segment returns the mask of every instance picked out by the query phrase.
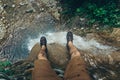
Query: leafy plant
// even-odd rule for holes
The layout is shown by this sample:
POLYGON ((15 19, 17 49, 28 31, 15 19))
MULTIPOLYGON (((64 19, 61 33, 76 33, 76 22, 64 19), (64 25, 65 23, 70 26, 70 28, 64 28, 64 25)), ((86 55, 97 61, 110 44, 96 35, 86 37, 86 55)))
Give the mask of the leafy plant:
POLYGON ((9 61, 2 61, 1 63, 0 61, 0 66, 6 67, 11 65, 11 62, 9 61))
POLYGON ((86 15, 86 19, 87 17, 89 21, 88 24, 94 24, 96 22, 103 25, 116 26, 120 26, 120 10, 118 6, 119 4, 118 0, 60 0, 62 4, 61 4, 63 8, 63 11, 67 12, 62 14, 68 17, 68 18, 73 17, 77 15, 78 16, 86 15))
POLYGON ((9 61, 0 61, 0 72, 2 72, 9 75, 12 75, 13 72, 7 67, 11 66, 11 62, 9 61))

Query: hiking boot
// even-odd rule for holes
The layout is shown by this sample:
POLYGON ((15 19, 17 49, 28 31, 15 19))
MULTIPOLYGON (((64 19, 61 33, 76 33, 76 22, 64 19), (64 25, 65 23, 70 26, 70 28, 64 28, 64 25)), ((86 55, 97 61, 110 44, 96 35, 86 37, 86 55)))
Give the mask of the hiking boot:
POLYGON ((73 41, 73 36, 72 32, 69 31, 67 34, 66 39, 67 37, 67 43, 70 41, 74 42, 73 41))
POLYGON ((48 49, 47 51, 47 41, 45 37, 43 35, 40 40, 40 46, 42 47, 44 44, 46 48, 45 52, 47 53, 48 49))
POLYGON ((43 35, 40 40, 40 41, 41 48, 44 44, 46 48, 47 41, 45 37, 43 35))
POLYGON ((73 36, 72 32, 69 31, 67 34, 66 39, 67 39, 67 43, 66 46, 69 52, 69 49, 68 42, 71 41, 73 42, 73 36))

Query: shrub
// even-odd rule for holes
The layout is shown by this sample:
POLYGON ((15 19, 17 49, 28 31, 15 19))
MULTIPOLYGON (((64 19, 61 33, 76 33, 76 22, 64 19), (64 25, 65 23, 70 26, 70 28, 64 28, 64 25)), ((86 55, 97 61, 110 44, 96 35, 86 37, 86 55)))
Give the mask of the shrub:
POLYGON ((98 22, 100 24, 112 26, 120 26, 120 10, 118 6, 119 6, 119 1, 117 0, 60 0, 63 10, 62 14, 66 16, 63 17, 73 17, 77 15, 77 16, 81 16, 85 15, 89 20, 88 24, 95 24, 93 23, 98 22))
POLYGON ((8 69, 10 68, 7 67, 11 66, 11 62, 9 61, 0 61, 0 72, 2 72, 8 75, 12 75, 12 71, 8 69))

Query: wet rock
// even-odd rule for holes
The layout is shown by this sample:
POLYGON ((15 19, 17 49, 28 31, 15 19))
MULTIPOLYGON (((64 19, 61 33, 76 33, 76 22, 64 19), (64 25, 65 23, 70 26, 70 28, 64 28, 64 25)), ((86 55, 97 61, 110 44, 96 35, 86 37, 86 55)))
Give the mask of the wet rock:
POLYGON ((28 3, 22 2, 20 2, 19 5, 22 6, 27 4, 28 3))
POLYGON ((120 28, 113 28, 113 32, 112 32, 111 36, 120 36, 120 28))
POLYGON ((60 13, 56 10, 58 9, 53 8, 52 10, 51 8, 51 12, 54 17, 58 20, 60 20, 60 13))
POLYGON ((12 5, 13 9, 16 5, 14 4, 12 5))
POLYGON ((0 72, 0 80, 11 80, 8 75, 7 75, 4 73, 0 72))
POLYGON ((0 43, 1 41, 4 37, 6 33, 6 29, 5 25, 6 23, 4 13, 5 13, 4 10, 2 1, 0 1, 0 43))
MULTIPOLYGON (((10 1, 6 0, 0 0, 0 15, 1 13, 0 18, 0 39, 1 40, 0 42, 0 44, 5 45, 0 47, 6 48, 3 46, 11 45, 12 40, 11 39, 13 38, 9 38, 9 36, 11 33, 14 37, 14 41, 12 42, 16 42, 20 41, 21 36, 26 35, 27 33, 25 32, 28 32, 32 34, 33 30, 31 29, 36 30, 35 32, 34 30, 34 33, 40 32, 40 31, 40 29, 42 29, 45 27, 49 27, 49 30, 52 26, 53 28, 55 23, 55 17, 54 19, 52 15, 51 14, 48 10, 49 10, 49 6, 46 10, 46 6, 51 5, 51 3, 47 3, 47 4, 44 3, 39 0, 14 0, 10 1), (21 34, 21 31, 26 29, 26 30, 30 29, 32 30, 27 31, 24 31, 24 34, 21 34), (39 19, 37 16, 39 15, 41 15, 39 19), (33 28, 35 27, 38 28, 38 29, 33 28), (18 38, 15 37, 19 37, 19 41, 18 38), (32 4, 33 2, 34 4, 34 5, 32 4), (29 27, 32 27, 32 29, 31 28, 29 27), (2 39, 4 38, 4 40, 3 40, 2 39), (37 30, 39 30, 38 32, 37 30), (43 14, 45 15, 42 15, 43 14)), ((54 6, 57 3, 53 1, 52 5, 54 6)), ((5 50, 9 52, 8 53, 5 52, 5 53, 6 54, 10 54, 9 49, 9 50, 5 50)), ((41 30, 41 31, 42 33, 43 31, 41 30)), ((48 31, 47 28, 46 30, 48 31)), ((6 49, 1 49, 4 50, 6 49)), ((5 54, 3 53, 0 54, 5 54)), ((5 51, 1 51, 3 52, 5 51)), ((12 45, 13 47, 13 44, 12 45)))
POLYGON ((108 54, 109 64, 113 64, 113 59, 111 55, 109 55, 108 54))
POLYGON ((120 50, 116 51, 114 51, 110 54, 111 58, 110 56, 110 61, 114 62, 112 63, 116 62, 120 62, 120 50))
POLYGON ((87 33, 86 36, 85 36, 87 40, 95 39, 95 40, 99 41, 100 37, 100 36, 95 33, 87 33))
POLYGON ((36 43, 31 50, 27 59, 28 60, 32 61, 33 63, 37 58, 37 56, 39 52, 41 47, 40 47, 39 43, 36 43))
POLYGON ((50 12, 53 17, 58 20, 60 20, 60 13, 59 13, 61 9, 61 7, 56 5, 58 4, 57 0, 41 0, 46 6, 48 9, 47 8, 48 12, 50 12))
POLYGON ((68 61, 69 61, 69 57, 66 47, 55 43, 48 45, 48 51, 49 55, 48 56, 51 62, 57 66, 57 65, 65 68, 68 61))
MULTIPOLYGON (((94 75, 98 76, 97 79, 99 79, 103 77, 106 79, 104 80, 109 80, 110 76, 112 76, 112 78, 118 77, 118 75, 114 70, 114 65, 115 67, 116 65, 115 63, 118 59, 118 63, 119 61, 119 50, 118 53, 115 53, 115 52, 111 55, 110 53, 109 57, 104 55, 96 55, 92 54, 88 51, 89 52, 85 51, 80 51, 82 56, 85 60, 87 64, 88 68, 89 72, 90 70, 91 75, 93 75, 95 77, 94 75), (118 57, 114 57, 117 56, 118 56, 118 57), (111 66, 112 64, 113 66, 111 66), (117 59, 114 59, 115 58, 117 59)), ((15 75, 14 73, 14 77, 15 79, 30 80, 31 78, 31 73, 33 69, 34 64, 33 63, 35 59, 36 59, 41 47, 40 47, 39 43, 38 43, 34 45, 27 59, 28 60, 24 60, 14 63, 10 68, 10 70, 14 71, 15 75)), ((60 67, 65 68, 66 65, 69 59, 69 55, 67 51, 66 47, 56 43, 52 43, 47 45, 48 49, 48 60, 52 63, 52 67, 60 67)), ((58 69, 54 69, 57 73, 63 76, 64 71, 62 71, 58 69)), ((117 69, 116 67, 115 69, 117 69)), ((112 80, 114 80, 113 78, 112 80)))
POLYGON ((27 10, 25 12, 27 13, 31 13, 35 11, 32 9, 27 10))
MULTIPOLYGON (((57 7, 57 1, 55 0, 4 0, 0 1, 0 13, 3 15, 0 15, 1 22, 3 21, 2 25, 0 27, 0 39, 3 39, 6 32, 8 32, 8 38, 7 36, 4 40, 5 43, 1 43, 5 45, 3 46, 0 45, 0 53, 1 54, 6 54, 8 55, 9 54, 11 58, 8 59, 15 58, 16 58, 15 61, 21 59, 25 58, 26 52, 22 54, 25 50, 23 50, 25 44, 19 41, 25 40, 27 38, 28 39, 27 34, 32 35, 32 37, 37 35, 39 31, 40 33, 45 32, 40 28, 44 28, 47 31, 51 29, 53 28, 55 22, 54 21, 53 17, 57 20, 59 20, 60 15, 59 10, 61 10, 61 8, 59 7, 57 7), (50 21, 52 24, 51 26, 49 23, 50 21), (2 4, 1 2, 3 1, 5 3, 2 4), (28 13, 33 13, 31 14, 26 14, 28 13), (32 4, 32 2, 34 3, 36 4, 32 4), (46 15, 46 13, 48 14, 50 15, 46 15), (53 16, 51 19, 51 15, 53 16), (9 23, 9 27, 7 26, 9 23), (30 29, 31 31, 27 30, 30 29), (3 51, 1 51, 2 48, 3 51), (37 16, 39 15, 40 17, 37 16), (48 26, 47 28, 45 27, 48 26), (23 45, 18 45, 21 44, 23 45), (23 48, 20 47, 22 46, 23 48), (16 51, 13 50, 15 49, 16 51), (7 31, 6 29, 7 27, 7 31)), ((26 78, 23 76, 26 76, 30 73, 31 69, 33 66, 33 62, 37 57, 38 51, 39 53, 40 45, 39 44, 35 45, 31 51, 31 53, 28 58, 28 60, 33 61, 29 63, 19 62, 15 64, 14 63, 10 70, 14 70, 16 74, 15 77, 16 79, 23 80, 26 78), (36 45, 38 47, 35 49, 36 45)), ((57 65, 63 67, 65 67, 66 63, 68 62, 69 56, 67 53, 65 46, 62 46, 58 44, 50 44, 48 45, 49 53, 49 60, 54 64, 52 65, 57 65)), ((101 63, 100 67, 101 66, 105 65, 104 64, 103 62, 110 63, 108 64, 112 65, 116 62, 119 62, 120 60, 120 51, 114 52, 108 56, 102 55, 104 56, 92 55, 88 50, 88 54, 87 55, 85 51, 82 53, 86 55, 83 55, 83 56, 86 61, 90 66, 95 67, 99 64, 96 63, 101 63)), ((71 26, 77 27, 77 29, 75 29, 77 34, 80 34, 83 30, 83 35, 85 31, 85 26, 87 26, 86 21, 86 19, 80 18, 78 16, 78 18, 72 21, 72 23, 76 23, 75 24, 71 26), (82 27, 80 31, 78 27, 82 27)), ((105 42, 109 41, 110 41, 112 46, 114 45, 113 41, 115 39, 115 40, 120 41, 119 34, 120 33, 118 29, 114 29, 112 33, 110 38, 109 36, 101 37, 107 39, 107 41, 105 41, 102 39, 101 40, 103 40, 104 44, 108 44, 105 42), (112 39, 111 41, 111 37, 114 38, 113 40, 112 39)), ((100 40, 101 35, 100 37, 94 33, 91 33, 86 36, 89 39, 93 39, 100 40)), ((117 63, 118 67, 115 69, 119 68, 119 66, 117 63)), ((116 44, 120 46, 117 42, 116 44)), ((0 55, 0 59, 1 59, 1 55, 0 55)), ((27 80, 29 80, 30 79, 25 79, 27 80)), ((115 66, 111 67, 114 68, 114 67, 115 66)))
POLYGON ((2 3, 0 1, 0 14, 3 10, 2 3))
POLYGON ((120 28, 114 28, 112 34, 110 36, 115 38, 116 40, 120 42, 120 28))
MULTIPOLYGON (((65 46, 60 45, 55 43, 51 44, 48 44, 47 48, 48 46, 48 58, 52 63, 55 67, 56 66, 60 67, 65 68, 66 65, 69 59, 69 56, 65 46)), ((41 46, 37 43, 32 49, 30 53, 30 55, 29 55, 27 60, 31 60, 34 61, 36 59, 41 47, 39 47, 41 46)))
MULTIPOLYGON (((110 65, 115 63, 113 62, 118 62, 119 60, 119 51, 117 51, 111 52, 111 54, 109 53, 108 55, 103 53, 102 55, 102 53, 98 54, 97 53, 95 54, 90 51, 92 50, 80 50, 82 56, 86 62, 88 66, 96 67, 98 64, 99 63, 109 63, 110 65), (115 57, 116 56, 118 57, 115 57)), ((52 44, 48 44, 48 57, 51 62, 55 65, 62 66, 62 67, 66 66, 66 65, 69 60, 69 55, 67 51, 66 47, 59 44, 54 43, 52 44)), ((37 57, 38 54, 40 50, 40 46, 38 42, 32 49, 28 57, 28 60, 34 61, 37 57)))
POLYGON ((6 29, 2 23, 0 21, 0 39, 3 39, 6 32, 6 29))

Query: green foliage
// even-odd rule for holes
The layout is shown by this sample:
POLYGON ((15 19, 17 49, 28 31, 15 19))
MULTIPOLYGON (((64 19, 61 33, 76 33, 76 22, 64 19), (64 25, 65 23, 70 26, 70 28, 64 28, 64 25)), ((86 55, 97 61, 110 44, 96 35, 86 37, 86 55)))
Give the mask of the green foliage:
POLYGON ((66 12, 62 14, 65 15, 69 17, 72 17, 78 15, 76 16, 81 16, 86 15, 86 18, 90 19, 89 20, 88 24, 94 24, 96 22, 100 23, 98 24, 113 26, 120 26, 120 9, 118 7, 119 3, 118 0, 61 0, 62 6, 63 6, 63 10, 66 12))
POLYGON ((2 61, 1 63, 0 61, 0 66, 6 67, 11 65, 10 61, 2 61))
POLYGON ((11 62, 9 61, 0 61, 0 72, 2 72, 8 75, 12 75, 13 72, 7 67, 11 66, 11 62))
POLYGON ((97 5, 89 4, 87 8, 87 12, 91 14, 87 15, 89 16, 93 23, 95 22, 93 21, 97 21, 102 24, 107 24, 111 26, 116 25, 117 26, 118 21, 117 20, 119 19, 117 19, 120 15, 119 13, 120 11, 119 9, 117 9, 114 3, 113 3, 100 7, 95 6, 97 5))

